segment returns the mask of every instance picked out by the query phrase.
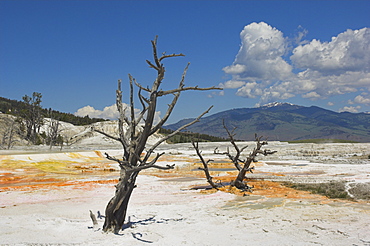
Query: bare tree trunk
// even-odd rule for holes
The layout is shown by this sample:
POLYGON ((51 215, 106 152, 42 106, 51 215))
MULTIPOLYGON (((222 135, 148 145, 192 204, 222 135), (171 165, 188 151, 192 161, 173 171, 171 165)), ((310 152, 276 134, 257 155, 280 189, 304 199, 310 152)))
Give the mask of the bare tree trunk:
POLYGON ((60 136, 60 132, 61 132, 60 128, 60 124, 59 120, 53 118, 53 116, 51 112, 51 110, 49 110, 49 115, 50 119, 47 130, 47 140, 49 144, 49 149, 53 149, 51 148, 56 145, 58 137, 60 136))
POLYGON ((252 172, 250 171, 254 168, 250 168, 250 164, 251 164, 252 160, 251 158, 247 158, 247 161, 245 162, 243 167, 239 172, 235 180, 231 182, 231 185, 236 187, 239 189, 244 190, 248 190, 252 189, 244 182, 244 179, 246 179, 246 176, 247 172, 252 172))
POLYGON ((132 192, 135 187, 136 178, 138 173, 125 172, 121 170, 121 176, 119 181, 116 187, 116 191, 115 195, 109 202, 106 208, 105 213, 106 214, 105 221, 103 227, 103 231, 106 232, 113 231, 111 232, 117 233, 121 230, 124 224, 128 205, 132 192))

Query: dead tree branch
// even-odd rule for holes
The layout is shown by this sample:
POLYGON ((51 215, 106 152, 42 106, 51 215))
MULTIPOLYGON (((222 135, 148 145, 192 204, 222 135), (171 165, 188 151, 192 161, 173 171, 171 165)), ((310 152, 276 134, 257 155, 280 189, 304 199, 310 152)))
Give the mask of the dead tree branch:
POLYGON ((180 127, 176 130, 164 137, 159 140, 148 150, 146 155, 144 159, 145 160, 149 159, 150 156, 159 145, 167 140, 181 131, 194 124, 197 122, 199 122, 200 118, 204 116, 206 114, 211 110, 213 106, 211 106, 204 112, 191 122, 180 127))
POLYGON ((236 128, 235 128, 230 132, 226 126, 224 119, 223 122, 223 126, 227 133, 229 137, 229 140, 232 145, 233 146, 236 153, 234 157, 230 152, 228 147, 226 152, 219 152, 217 147, 214 151, 215 154, 227 155, 239 172, 242 168, 239 163, 239 162, 243 162, 240 160, 240 156, 244 150, 248 147, 248 145, 241 148, 239 148, 234 137, 235 136, 234 132, 236 128))
POLYGON ((203 168, 199 167, 198 169, 203 170, 206 176, 207 182, 212 186, 210 187, 217 189, 218 191, 219 186, 217 185, 213 182, 213 178, 210 174, 209 172, 208 163, 212 161, 212 160, 205 161, 202 155, 200 150, 199 149, 199 143, 192 140, 192 144, 195 150, 203 165, 203 168))

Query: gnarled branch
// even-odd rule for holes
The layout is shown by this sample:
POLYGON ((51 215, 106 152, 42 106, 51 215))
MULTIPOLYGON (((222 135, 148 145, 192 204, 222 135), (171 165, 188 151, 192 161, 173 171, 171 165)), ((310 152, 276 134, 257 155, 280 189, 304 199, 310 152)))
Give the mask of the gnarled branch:
POLYGON ((207 181, 211 186, 213 188, 217 189, 220 187, 213 182, 213 177, 210 175, 208 167, 208 163, 212 161, 212 160, 205 161, 202 155, 200 150, 199 149, 199 144, 198 142, 194 142, 194 140, 192 140, 192 144, 195 150, 203 165, 203 168, 201 168, 199 167, 200 170, 203 170, 206 176, 207 181))
POLYGON ((180 89, 180 88, 175 89, 171 90, 163 91, 158 92, 158 96, 162 96, 175 93, 180 91, 195 90, 201 91, 210 90, 223 90, 222 88, 214 87, 216 86, 205 88, 200 88, 197 86, 193 87, 185 87, 180 89))
POLYGON ((215 154, 220 154, 228 156, 230 160, 231 160, 239 172, 242 168, 239 163, 240 162, 245 162, 241 160, 240 161, 240 156, 242 153, 248 146, 245 146, 241 148, 239 148, 234 137, 235 136, 234 132, 236 128, 235 128, 230 132, 226 126, 224 119, 223 121, 223 126, 227 133, 229 137, 230 142, 234 148, 236 152, 236 154, 234 157, 230 152, 228 147, 227 150, 227 151, 221 153, 217 151, 217 147, 214 151, 215 154))
POLYGON ((120 142, 122 143, 121 140, 121 138, 115 137, 104 132, 97 129, 93 128, 93 131, 97 132, 107 137, 120 142))
POLYGON ((111 160, 117 162, 121 168, 125 169, 126 167, 130 167, 129 163, 126 161, 117 159, 117 158, 111 156, 107 153, 105 153, 106 158, 109 160, 111 160))

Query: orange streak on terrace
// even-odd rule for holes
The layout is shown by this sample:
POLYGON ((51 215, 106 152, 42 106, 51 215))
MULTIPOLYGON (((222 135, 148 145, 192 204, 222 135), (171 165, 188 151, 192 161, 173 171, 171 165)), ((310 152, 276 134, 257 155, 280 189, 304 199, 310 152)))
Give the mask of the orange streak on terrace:
MULTIPOLYGON (((100 151, 95 151, 97 157, 82 157, 79 153, 67 153, 69 156, 81 161, 42 161, 38 162, 26 161, 17 161, 0 157, 0 192, 15 190, 19 190, 58 189, 64 187, 71 187, 74 189, 92 189, 98 185, 106 184, 115 185, 118 181, 119 173, 115 163, 107 161, 103 156, 100 151), (83 162, 79 159, 84 158, 83 162)), ((246 182, 253 187, 253 193, 241 191, 229 185, 220 188, 221 191, 228 192, 239 196, 252 195, 261 196, 269 198, 306 199, 313 199, 318 200, 322 203, 328 202, 328 198, 305 191, 296 190, 285 186, 277 182, 260 179, 253 179, 253 174, 249 174, 250 179, 246 182)), ((153 168, 142 171, 142 174, 155 176, 161 178, 178 178, 182 177, 199 178, 200 185, 208 185, 203 171, 197 169, 203 165, 194 157, 188 157, 172 155, 162 156, 156 164, 164 166, 167 164, 179 162, 186 163, 185 165, 177 166, 173 169, 165 170, 160 170, 153 168)), ((226 160, 222 160, 210 165, 211 170, 210 174, 214 177, 214 181, 220 181, 223 183, 229 183, 234 180, 237 174, 234 165, 226 160), (224 169, 228 171, 213 171, 216 169, 224 169)), ((277 176, 284 176, 284 174, 272 173, 264 173, 258 172, 258 167, 256 173, 277 176)), ((201 190, 202 193, 211 193, 217 191, 213 189, 211 190, 201 190)), ((253 163, 257 167, 262 163, 253 163)))

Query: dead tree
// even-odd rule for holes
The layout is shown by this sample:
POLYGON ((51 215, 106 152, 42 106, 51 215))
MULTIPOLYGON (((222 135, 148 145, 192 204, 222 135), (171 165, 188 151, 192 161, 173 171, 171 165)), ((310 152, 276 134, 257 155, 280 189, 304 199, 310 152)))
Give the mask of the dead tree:
POLYGON ((103 228, 104 232, 110 232, 118 233, 124 224, 128 205, 133 190, 136 186, 136 179, 140 171, 148 168, 167 169, 173 169, 175 165, 160 166, 156 165, 157 160, 166 153, 158 153, 153 157, 154 152, 157 147, 168 139, 187 127, 197 122, 204 114, 208 113, 211 107, 191 122, 179 128, 175 131, 159 140, 149 148, 145 149, 149 137, 155 133, 165 124, 172 112, 177 102, 181 92, 189 90, 206 90, 221 89, 214 87, 205 88, 191 87, 185 87, 184 80, 189 64, 185 68, 179 84, 177 88, 165 91, 161 89, 161 85, 164 79, 165 72, 165 68, 162 62, 168 58, 183 56, 183 54, 163 54, 159 57, 157 51, 157 36, 152 42, 153 55, 154 61, 146 61, 150 67, 157 71, 157 77, 150 87, 145 87, 140 84, 129 74, 130 101, 127 114, 122 102, 121 80, 118 81, 118 88, 116 92, 116 105, 119 112, 118 126, 119 128, 119 136, 113 136, 99 130, 95 130, 104 135, 121 143, 123 147, 123 155, 121 159, 105 154, 108 159, 117 162, 120 168, 120 177, 116 189, 114 197, 109 201, 105 211, 105 220, 103 228), (163 118, 158 122, 154 122, 157 105, 159 98, 167 95, 173 95, 172 101, 168 106, 167 110, 163 118), (141 105, 141 109, 140 113, 135 115, 134 94, 134 84, 138 90, 137 96, 141 105), (143 95, 147 92, 148 96, 143 95))
MULTIPOLYGON (((254 167, 251 167, 252 162, 257 162, 256 157, 261 154, 266 156, 277 152, 276 151, 262 150, 263 146, 268 144, 267 141, 261 141, 262 137, 258 137, 257 134, 255 136, 256 146, 250 154, 245 159, 241 159, 242 152, 249 146, 246 146, 239 148, 234 137, 235 136, 234 132, 235 128, 230 132, 223 121, 223 125, 229 137, 230 142, 234 148, 235 152, 235 155, 232 154, 228 147, 226 152, 219 152, 217 147, 214 151, 214 154, 218 154, 225 155, 230 159, 238 171, 239 171, 236 179, 231 182, 230 185, 244 191, 251 191, 252 187, 248 186, 248 185, 245 181, 247 172, 251 172, 252 174, 254 167)), ((195 149, 204 166, 202 169, 205 173, 207 180, 212 186, 214 189, 219 187, 213 187, 212 182, 213 184, 212 178, 209 174, 208 169, 208 163, 211 161, 205 162, 199 150, 198 145, 193 143, 193 146, 195 149)))

